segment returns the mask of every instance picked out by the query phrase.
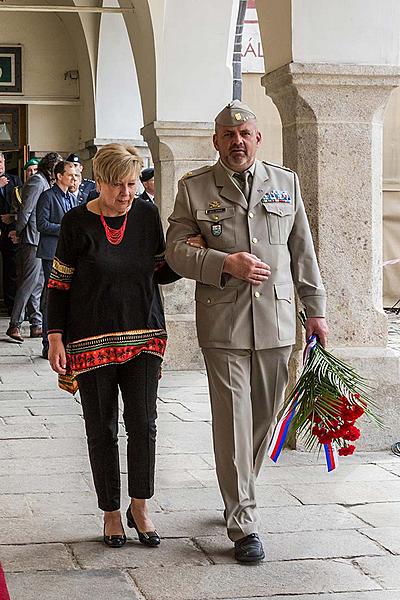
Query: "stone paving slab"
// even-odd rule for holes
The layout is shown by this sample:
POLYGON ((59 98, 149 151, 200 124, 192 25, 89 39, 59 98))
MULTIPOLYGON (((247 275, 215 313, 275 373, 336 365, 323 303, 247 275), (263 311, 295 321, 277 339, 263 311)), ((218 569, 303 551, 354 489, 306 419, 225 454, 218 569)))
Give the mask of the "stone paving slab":
MULTIPOLYGON (((367 592, 362 592, 317 594, 293 595, 278 595, 273 597, 273 600, 399 600, 400 596, 400 588, 396 591, 385 591, 383 590, 367 592)), ((257 596, 257 600, 271 600, 271 596, 267 597, 265 596, 261 597, 257 596)), ((252 600, 255 598, 240 598, 236 597, 229 600, 252 600)))
POLYGON ((375 581, 380 584, 383 588, 400 589, 400 556, 386 556, 384 557, 369 557, 357 558, 356 562, 361 568, 363 572, 375 581))
POLYGON ((304 504, 314 504, 318 505, 325 504, 355 504, 379 502, 400 502, 400 480, 397 481, 360 482, 355 486, 353 482, 344 482, 320 483, 312 486, 308 485, 301 486, 286 484, 286 489, 300 500, 304 504))
POLYGON ((4 475, 0 477, 0 490, 2 490, 2 494, 24 494, 29 493, 58 492, 73 492, 88 491, 89 487, 83 476, 79 473, 70 473, 68 474, 40 475, 31 475, 25 474, 23 478, 18 475, 4 475))
POLYGON ((280 562, 261 564, 251 570, 245 578, 243 574, 243 565, 215 565, 208 568, 202 567, 165 567, 162 579, 149 577, 147 572, 141 569, 129 571, 147 600, 210 600, 236 597, 239 589, 242 596, 271 596, 284 593, 314 593, 382 589, 379 585, 351 565, 335 561, 298 561, 287 563, 280 562))
POLYGON ((182 454, 168 455, 158 455, 156 459, 156 469, 161 470, 178 470, 183 469, 188 470, 195 476, 194 470, 210 470, 211 466, 203 456, 197 455, 180 453, 182 454))
POLYGON ((63 517, 50 517, 40 514, 33 517, 13 518, 15 519, 0 518, 0 545, 18 544, 47 543, 86 541, 92 541, 101 539, 102 535, 102 521, 100 516, 96 517, 91 515, 68 515, 64 513, 63 517))
MULTIPOLYGON (((378 544, 372 541, 358 531, 352 530, 344 530, 339 533, 335 531, 328 531, 269 534, 263 536, 263 541, 267 562, 298 560, 304 559, 349 558, 360 556, 388 555, 387 551, 378 544)), ((235 563, 232 544, 226 536, 218 536, 214 537, 197 537, 196 542, 212 560, 217 564, 235 563)))
POLYGON ((38 439, 6 440, 0 444, 0 459, 23 458, 26 456, 31 457, 40 457, 45 458, 49 457, 83 456, 87 456, 87 446, 85 440, 67 439, 38 439))
POLYGON ((400 528, 396 527, 389 527, 368 528, 368 529, 360 531, 371 539, 376 541, 383 547, 389 551, 394 554, 400 554, 400 528))
POLYGON ((89 472, 90 468, 87 456, 77 457, 73 456, 67 457, 49 457, 44 460, 41 458, 30 458, 6 459, 0 460, 0 477, 12 473, 17 476, 29 474, 44 475, 89 472))
POLYGON ((304 506, 260 508, 259 512, 261 517, 261 532, 268 533, 328 530, 355 529, 365 527, 365 523, 343 507, 335 505, 329 505, 315 506, 312 505, 308 506, 304 506))
MULTIPOLYGON (((129 568, 156 569, 166 566, 179 565, 210 565, 210 562, 201 550, 195 546, 191 540, 183 538, 178 540, 170 539, 163 540, 161 545, 156 548, 146 548, 137 540, 129 537, 126 545, 121 552, 112 552, 101 543, 80 543, 71 545, 75 559, 83 569, 101 569, 114 568, 125 569, 129 568)), ((126 535, 135 536, 128 530, 126 535)))
POLYGON ((398 476, 400 476, 400 458, 398 458, 396 462, 390 463, 385 463, 387 464, 383 465, 383 468, 389 471, 389 472, 398 476))
POLYGON ((8 546, 3 544, 0 548, 0 555, 3 568, 5 572, 25 572, 48 571, 58 571, 62 570, 75 569, 75 564, 71 553, 65 545, 58 543, 52 544, 38 544, 18 545, 8 546))
MULTIPOLYGON (((26 516, 29 512, 29 506, 25 497, 21 495, 5 495, 0 487, 1 492, 0 495, 0 518, 8 518, 21 517, 26 516)), ((1 561, 1 555, 0 558, 1 561)))
POLYGON ((349 511, 361 519, 365 523, 374 527, 384 527, 389 525, 396 527, 400 527, 400 502, 395 503, 372 503, 358 506, 354 506, 349 509, 349 511))
POLYGON ((0 424, 0 441, 10 439, 27 439, 40 438, 44 439, 50 437, 50 433, 48 429, 42 424, 33 423, 28 427, 25 425, 14 425, 0 424))
POLYGON ((129 576, 114 570, 105 570, 103 571, 79 571, 35 573, 28 573, 9 574, 6 578, 10 596, 14 600, 63 600, 108 600, 112 598, 118 598, 118 600, 141 600, 139 593, 135 590, 133 582, 129 576))
MULTIPOLYGON (((359 483, 382 481, 400 481, 396 475, 385 467, 373 464, 354 464, 350 465, 340 463, 339 468, 328 474, 325 465, 293 466, 284 466, 279 464, 277 467, 268 469, 264 468, 261 471, 258 478, 258 483, 272 483, 283 484, 287 483, 310 484, 318 483, 325 484, 339 484, 344 482, 359 483)), ((314 485, 309 487, 314 490, 314 485)))

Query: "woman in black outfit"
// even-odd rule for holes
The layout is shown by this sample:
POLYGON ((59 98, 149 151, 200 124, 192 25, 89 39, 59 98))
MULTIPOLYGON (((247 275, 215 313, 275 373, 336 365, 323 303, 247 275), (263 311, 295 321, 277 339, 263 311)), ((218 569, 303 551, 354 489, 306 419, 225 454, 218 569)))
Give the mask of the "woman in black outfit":
POLYGON ((63 219, 55 258, 49 283, 48 317, 49 323, 49 358, 52 368, 65 380, 66 376, 78 382, 85 423, 90 460, 99 506, 104 512, 104 542, 110 547, 122 547, 126 541, 120 513, 120 476, 118 442, 118 393, 120 389, 124 405, 123 415, 127 434, 128 489, 131 501, 127 511, 128 526, 135 528, 142 543, 148 546, 157 546, 161 540, 148 513, 146 501, 154 492, 155 443, 156 439, 156 404, 158 381, 167 338, 164 316, 157 284, 171 283, 179 278, 166 264, 164 258, 164 238, 157 206, 135 197, 136 183, 141 167, 141 160, 134 147, 110 144, 98 150, 92 164, 100 197, 68 212, 63 219))

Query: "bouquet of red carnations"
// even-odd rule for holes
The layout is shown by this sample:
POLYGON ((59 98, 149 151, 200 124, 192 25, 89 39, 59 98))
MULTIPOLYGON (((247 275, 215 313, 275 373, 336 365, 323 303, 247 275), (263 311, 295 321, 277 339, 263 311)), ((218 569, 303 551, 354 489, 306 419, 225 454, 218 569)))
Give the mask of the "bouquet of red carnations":
MULTIPOLYGON (((303 370, 300 377, 285 402, 282 415, 276 427, 268 452, 269 457, 276 462, 286 442, 293 444, 297 437, 301 437, 307 450, 324 450, 328 471, 335 469, 338 461, 337 455, 344 456, 353 454, 356 448, 352 442, 360 438, 360 429, 354 424, 364 414, 379 426, 383 425, 381 418, 376 414, 377 404, 368 396, 371 389, 366 379, 357 374, 353 368, 331 354, 320 344, 315 336, 311 336, 306 345, 303 370)), ((304 327, 306 318, 304 313, 300 313, 300 319, 304 327)))

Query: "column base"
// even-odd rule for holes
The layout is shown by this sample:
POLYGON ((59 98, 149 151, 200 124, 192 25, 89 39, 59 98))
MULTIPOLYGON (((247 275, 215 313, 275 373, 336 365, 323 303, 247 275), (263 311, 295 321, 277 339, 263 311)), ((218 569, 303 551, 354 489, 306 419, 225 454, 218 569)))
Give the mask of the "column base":
POLYGON ((168 340, 167 349, 164 362, 164 368, 167 370, 196 370, 205 368, 203 356, 198 345, 194 315, 188 314, 176 314, 170 315, 166 314, 166 323, 168 334, 168 340))

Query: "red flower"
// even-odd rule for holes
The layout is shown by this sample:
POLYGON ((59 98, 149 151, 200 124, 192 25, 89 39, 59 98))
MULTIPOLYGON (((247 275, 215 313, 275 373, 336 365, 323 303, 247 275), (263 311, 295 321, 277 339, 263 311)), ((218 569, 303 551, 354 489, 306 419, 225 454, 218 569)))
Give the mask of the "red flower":
POLYGON ((334 437, 334 436, 333 432, 325 432, 321 435, 317 436, 318 437, 318 441, 322 444, 327 444, 331 443, 334 437))
POLYGON ((350 441, 356 441, 360 436, 360 431, 357 427, 353 426, 350 426, 344 434, 342 435, 343 439, 350 441))
POLYGON ((348 445, 338 450, 338 454, 341 456, 345 456, 353 454, 355 452, 356 448, 354 445, 348 445))

